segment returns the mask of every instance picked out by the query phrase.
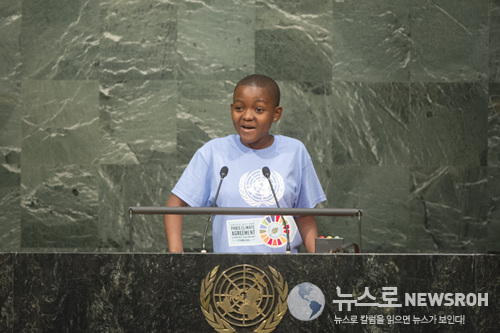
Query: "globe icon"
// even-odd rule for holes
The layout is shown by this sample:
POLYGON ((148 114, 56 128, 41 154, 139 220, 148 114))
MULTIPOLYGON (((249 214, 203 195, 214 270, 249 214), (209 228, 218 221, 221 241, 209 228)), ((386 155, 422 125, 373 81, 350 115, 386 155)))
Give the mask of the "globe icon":
POLYGON ((310 321, 315 319, 320 316, 325 306, 325 298, 323 292, 315 285, 308 282, 304 282, 294 287, 288 295, 288 307, 292 316, 301 321, 310 321))
MULTIPOLYGON (((240 196, 251 206, 262 206, 260 205, 270 206, 275 205, 275 200, 268 179, 264 177, 261 170, 254 170, 256 171, 246 173, 240 178, 239 185, 240 196)), ((270 177, 270 180, 273 185, 277 199, 280 200, 284 194, 284 182, 282 176, 277 172, 273 172, 270 177)))
POLYGON ((262 174, 259 170, 252 172, 249 176, 245 185, 245 189, 249 196, 260 202, 265 202, 273 200, 272 192, 266 178, 262 174))

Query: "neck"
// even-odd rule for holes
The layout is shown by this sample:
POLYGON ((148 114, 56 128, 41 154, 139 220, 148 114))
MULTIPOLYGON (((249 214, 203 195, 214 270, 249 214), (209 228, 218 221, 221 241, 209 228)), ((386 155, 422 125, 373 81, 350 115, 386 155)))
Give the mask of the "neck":
POLYGON ((240 137, 240 142, 245 146, 252 149, 256 150, 265 149, 269 147, 273 144, 274 140, 274 136, 269 134, 269 135, 256 142, 250 143, 244 143, 240 137))

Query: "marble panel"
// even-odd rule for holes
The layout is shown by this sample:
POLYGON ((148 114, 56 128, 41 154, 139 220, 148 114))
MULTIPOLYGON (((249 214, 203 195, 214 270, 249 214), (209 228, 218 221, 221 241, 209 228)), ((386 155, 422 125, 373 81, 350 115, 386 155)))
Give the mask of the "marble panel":
MULTIPOLYGON (((13 291, 14 279, 14 257, 12 254, 0 253, 0 332, 13 332, 13 325, 15 317, 14 314, 14 295, 13 291)), ((1 247, 0 251, 2 251, 1 247)))
POLYGON ((22 136, 23 164, 30 165, 50 165, 87 164, 93 163, 99 156, 100 152, 99 142, 100 138, 99 125, 98 92, 98 86, 96 81, 41 81, 25 80, 22 86, 22 96, 24 107, 22 121, 22 136))
POLYGON ((294 137, 304 142, 310 151, 317 169, 327 168, 332 165, 408 165, 410 159, 408 138, 409 88, 408 84, 401 83, 350 83, 346 82, 322 83, 281 83, 283 94, 282 102, 285 112, 279 124, 279 132, 294 137))
POLYGON ((483 166, 487 165, 488 108, 486 103, 487 99, 485 88, 482 84, 477 83, 412 83, 410 88, 411 92, 411 109, 409 137, 411 156, 411 165, 420 166, 459 165, 468 166, 483 166))
POLYGON ((500 166, 500 83, 494 83, 489 85, 488 108, 488 166, 500 166))
POLYGON ((489 38, 488 42, 489 52, 489 67, 488 78, 489 82, 500 83, 500 0, 489 0, 489 38))
MULTIPOLYGON (((166 257, 140 255, 136 257, 119 255, 111 257, 104 255, 83 255, 77 259, 69 255, 43 256, 45 255, 18 255, 16 278, 20 283, 15 285, 16 303, 19 318, 14 329, 19 332, 42 328, 49 331, 54 331, 62 328, 72 332, 106 331, 111 332, 134 332, 143 331, 154 332, 165 331, 166 326, 171 331, 177 331, 176 327, 183 328, 198 311, 198 307, 190 307, 197 299, 186 298, 182 288, 192 289, 199 283, 185 269, 196 270, 192 262, 171 261, 166 257), (177 323, 173 320, 178 318, 176 314, 183 312, 186 319, 177 323), (175 307, 169 302, 176 298, 175 307), (28 308, 22 304, 31 304, 28 308), (148 290, 142 288, 148 285, 148 290)), ((195 329, 200 322, 193 322, 188 326, 195 329)))
POLYGON ((23 0, 22 5, 22 27, 20 40, 22 56, 22 71, 24 76, 33 79, 98 79, 99 30, 99 0, 75 1, 65 3, 55 0, 38 1, 34 0, 23 0))
POLYGON ((0 81, 0 163, 5 164, 18 165, 20 164, 21 146, 21 115, 22 111, 20 94, 21 88, 13 81, 0 81))
MULTIPOLYGON (((408 182, 409 176, 407 167, 389 166, 331 166, 332 179, 328 187, 324 188, 328 200, 322 206, 333 208, 356 208, 364 210, 361 221, 362 248, 363 252, 386 252, 390 253, 399 252, 408 252, 407 245, 408 240, 411 236, 408 231, 409 223, 409 213, 408 182)), ((343 237, 345 243, 358 243, 358 219, 347 217, 318 217, 318 227, 321 235, 328 236, 338 236, 343 237)))
POLYGON ((177 83, 173 81, 154 80, 152 81, 132 81, 112 83, 101 82, 100 93, 100 123, 104 136, 103 141, 107 142, 106 149, 102 150, 103 155, 99 160, 99 164, 116 164, 161 163, 175 155, 176 147, 176 133, 177 83))
POLYGON ((500 236, 500 210, 497 208, 500 207, 500 169, 497 167, 487 168, 488 177, 487 182, 487 192, 485 196, 484 201, 480 202, 485 207, 487 214, 486 216, 487 230, 486 248, 489 253, 500 253, 500 244, 499 240, 500 236))
POLYGON ((70 249, 78 251, 86 251, 96 249, 98 245, 98 212, 97 171, 95 166, 70 165, 57 167, 43 165, 32 165, 23 163, 21 167, 21 245, 22 249, 41 250, 57 250, 70 249))
MULTIPOLYGON (((59 255, 34 255, 17 254, 15 260, 15 269, 14 302, 18 319, 15 323, 14 330, 18 332, 24 332, 40 330, 55 331, 58 325, 66 325, 66 331, 79 332, 83 330, 78 328, 88 326, 86 313, 92 309, 91 293, 99 292, 95 289, 102 287, 96 275, 100 268, 104 269, 104 263, 96 257, 88 261, 85 256, 81 257, 76 262, 67 257, 61 259, 59 255), (21 305, 25 302, 32 305, 27 308, 21 305), (69 324, 64 318, 72 318, 69 324), (51 288, 46 289, 49 284, 51 288)), ((100 308, 102 314, 105 308, 100 308)), ((118 275, 111 275, 119 279, 118 275)), ((93 309, 97 310, 99 305, 93 309)))
POLYGON ((254 45, 255 11, 254 1, 236 0, 230 1, 220 0, 212 1, 188 2, 183 1, 179 3, 177 33, 177 48, 179 67, 179 78, 187 81, 206 80, 238 80, 254 72, 255 56, 254 45))
POLYGON ((334 1, 333 6, 333 81, 408 82, 410 74, 409 65, 411 60, 410 43, 410 5, 411 1, 407 0, 394 2, 390 0, 374 1, 361 1, 349 0, 345 1, 334 1))
POLYGON ((21 224, 20 191, 21 173, 18 165, 6 164, 0 164, 0 247, 0 251, 19 251, 20 247, 21 224))
POLYGON ((236 133, 231 119, 230 106, 233 100, 233 93, 236 82, 226 81, 181 81, 179 84, 179 101, 177 117, 178 129, 177 135, 178 153, 178 164, 183 170, 195 152, 205 143, 211 139, 225 136, 236 133))
MULTIPOLYGON (((154 251, 159 252, 166 251, 167 246, 162 215, 135 215, 131 221, 129 217, 128 208, 132 206, 164 206, 172 188, 177 179, 176 164, 175 159, 168 159, 162 164, 120 165, 102 165, 99 169, 99 221, 98 228, 100 242, 99 251, 127 251, 131 249, 136 252, 147 251, 154 251)), ((186 225, 186 233, 189 234, 190 228, 186 225)))
POLYGON ((268 75, 277 80, 302 81, 326 81, 331 79, 333 62, 332 37, 332 0, 310 2, 305 0, 289 1, 283 0, 263 1, 257 0, 256 5, 255 42, 255 72, 268 75))
POLYGON ((469 1, 465 0, 443 0, 431 1, 420 0, 410 2, 410 17, 411 49, 410 78, 411 82, 432 81, 437 82, 478 81, 487 79, 488 63, 488 0, 469 1))
POLYGON ((15 320, 11 319, 16 332, 33 331, 66 331, 77 332, 100 331, 117 332, 158 331, 187 332, 212 331, 200 307, 201 282, 211 272, 215 275, 231 267, 244 264, 251 265, 263 270, 273 267, 287 284, 286 293, 301 282, 311 282, 325 294, 325 307, 320 319, 306 322, 297 320, 287 310, 275 332, 324 332, 329 331, 360 332, 491 332, 497 323, 499 273, 498 256, 446 255, 224 255, 179 254, 173 255, 149 254, 16 254, 14 263, 7 263, 13 268, 13 284, 5 283, 13 298, 15 320), (374 306, 354 306, 351 311, 340 311, 332 300, 338 300, 338 287, 342 293, 352 294, 359 302, 367 287, 374 300, 380 300, 383 287, 397 287, 396 303, 403 303, 404 293, 489 293, 489 306, 408 306, 381 308, 374 306), (460 325, 434 323, 405 325, 401 324, 341 324, 334 318, 348 315, 401 315, 416 317, 440 315, 465 316, 465 322, 460 325))
POLYGON ((171 79, 175 78, 176 67, 177 63, 176 50, 177 23, 177 1, 150 0, 146 1, 141 0, 123 1, 125 0, 100 2, 100 14, 102 38, 100 42, 99 66, 100 70, 100 77, 107 80, 162 79, 171 79))
POLYGON ((467 253, 485 253, 489 250, 488 239, 488 234, 498 228, 498 216, 490 216, 495 210, 497 200, 492 198, 498 197, 497 180, 498 172, 489 174, 490 168, 478 167, 415 167, 411 169, 411 175, 410 228, 408 232, 412 235, 409 244, 409 248, 416 252, 467 253))
MULTIPOLYGON (((303 82, 277 81, 281 91, 281 105, 283 108, 283 113, 281 118, 278 123, 273 124, 272 133, 286 135, 297 139, 304 143, 312 159, 318 174, 334 161, 335 151, 332 147, 333 143, 332 136, 336 123, 336 118, 332 115, 336 101, 333 98, 331 84, 326 82, 303 82)), ((320 180, 324 178, 320 176, 320 180)))
MULTIPOLYGON (((476 256, 475 265, 474 267, 476 276, 476 292, 481 293, 488 291, 489 295, 500 295, 500 263, 497 256, 489 255, 482 255, 480 256, 476 256)), ((476 332, 482 333, 491 332, 495 332, 498 328, 497 315, 500 310, 500 299, 496 298, 489 302, 488 307, 476 308, 476 324, 477 328, 476 332)))
POLYGON ((0 53, 0 81, 16 79, 20 75, 21 59, 21 55, 19 42, 19 38, 21 30, 21 22, 22 2, 15 0, 5 0, 0 3, 0 45, 2 46, 2 50, 0 53))

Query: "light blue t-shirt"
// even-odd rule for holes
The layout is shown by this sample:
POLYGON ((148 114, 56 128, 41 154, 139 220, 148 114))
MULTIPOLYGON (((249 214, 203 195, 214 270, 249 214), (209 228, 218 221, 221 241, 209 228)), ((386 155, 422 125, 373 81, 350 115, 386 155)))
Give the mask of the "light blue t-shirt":
MULTIPOLYGON (((216 207, 277 207, 268 180, 262 173, 262 167, 267 166, 271 173, 271 180, 281 208, 312 208, 326 199, 315 171, 310 157, 304 145, 298 140, 284 136, 275 135, 273 144, 266 149, 254 150, 243 145, 238 135, 232 135, 211 140, 196 152, 172 192, 192 207, 208 207, 212 205, 220 180, 220 171, 223 166, 228 166, 228 173, 222 184, 216 207)), ((284 253, 286 249, 286 232, 279 216, 240 216, 218 215, 213 217, 212 228, 214 252, 221 253, 284 253)), ((290 243, 292 252, 297 252, 303 242, 292 216, 284 216, 290 227, 290 243)))

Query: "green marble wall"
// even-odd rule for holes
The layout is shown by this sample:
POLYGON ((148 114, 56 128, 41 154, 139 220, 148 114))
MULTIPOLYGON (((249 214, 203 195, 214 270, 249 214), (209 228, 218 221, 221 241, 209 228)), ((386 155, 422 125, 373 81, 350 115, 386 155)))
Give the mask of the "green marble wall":
MULTIPOLYGON (((302 139, 309 150, 329 200, 323 207, 363 208, 363 244, 365 252, 477 252, 500 251, 500 49, 500 0, 399 0, 232 1, 212 0, 199 1, 155 0, 110 1, 2 0, 0 8, 0 251, 90 251, 115 252, 128 250, 132 236, 135 251, 165 251, 166 245, 161 216, 135 216, 131 230, 126 210, 130 206, 162 206, 191 155, 207 140, 234 132, 228 114, 233 86, 243 76, 256 72, 273 76, 282 87, 284 116, 273 132, 302 139)), ((322 218, 318 220, 322 234, 341 234, 348 241, 357 241, 355 220, 322 218)), ((198 248, 206 217, 186 217, 185 248, 198 248)))

